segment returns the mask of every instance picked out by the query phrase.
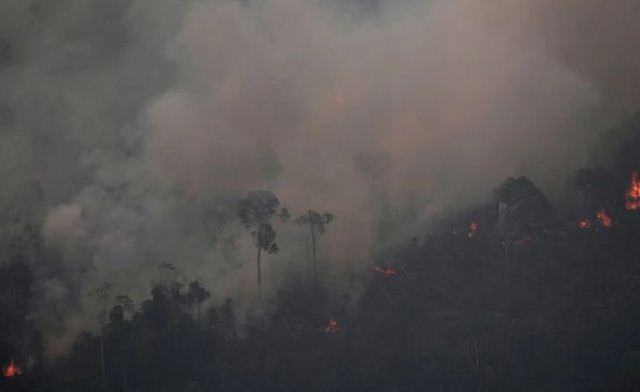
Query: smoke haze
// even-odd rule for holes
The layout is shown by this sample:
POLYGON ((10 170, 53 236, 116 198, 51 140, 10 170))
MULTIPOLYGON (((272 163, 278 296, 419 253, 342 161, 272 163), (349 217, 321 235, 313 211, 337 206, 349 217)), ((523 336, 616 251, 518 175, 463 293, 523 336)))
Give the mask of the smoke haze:
MULTIPOLYGON (((492 188, 508 175, 528 175, 553 197, 573 170, 585 164, 599 130, 640 107, 640 25, 640 4, 633 0, 620 0, 608 5, 596 0, 397 1, 369 3, 299 0, 230 1, 124 0, 103 1, 69 0, 52 2, 5 0, 0 8, 0 173, 3 177, 5 210, 22 205, 43 207, 35 214, 50 256, 33 260, 39 304, 33 314, 47 329, 51 353, 62 352, 81 328, 95 319, 87 292, 103 281, 117 281, 116 291, 143 299, 160 263, 172 263, 187 276, 200 278, 219 299, 228 294, 249 300, 254 293, 254 249, 244 228, 229 219, 229 207, 249 189, 270 189, 296 216, 311 208, 337 215, 321 243, 321 257, 335 276, 368 264, 369 184, 354 166, 354 156, 363 151, 387 151, 394 165, 385 177, 386 203, 402 229, 392 241, 418 235, 433 214, 485 200, 492 188), (39 182, 44 198, 24 197, 25 184, 39 182)), ((277 225, 280 253, 266 259, 266 289, 274 290, 288 272, 305 267, 305 235, 290 223, 277 225)))

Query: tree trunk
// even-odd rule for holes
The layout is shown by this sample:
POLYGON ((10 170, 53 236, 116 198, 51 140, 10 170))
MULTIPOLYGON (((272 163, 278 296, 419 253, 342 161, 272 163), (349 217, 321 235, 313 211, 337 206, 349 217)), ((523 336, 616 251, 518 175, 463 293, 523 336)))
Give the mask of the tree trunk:
POLYGON ((377 239, 376 230, 376 210, 375 177, 372 177, 371 182, 371 249, 372 255, 375 255, 376 249, 376 237, 377 239))
POLYGON ((510 262, 509 260, 510 254, 511 240, 510 231, 511 227, 510 216, 510 210, 511 206, 510 203, 507 203, 507 210, 506 214, 504 228, 505 226, 505 236, 504 253, 504 257, 505 269, 504 271, 505 281, 508 281, 509 277, 510 262))
POLYGON ((311 259, 310 240, 310 234, 306 236, 306 250, 307 268, 308 268, 311 263, 311 259))
POLYGON ((258 245, 257 258, 257 277, 258 289, 260 296, 261 294, 261 247, 262 246, 258 245))
POLYGON ((311 225, 311 232, 312 246, 313 278, 313 284, 314 290, 316 289, 317 285, 317 276, 316 255, 316 239, 315 230, 313 225, 311 225))
POLYGON ((106 374, 105 365, 104 344, 104 326, 102 321, 101 323, 100 345, 101 366, 102 384, 102 386, 103 390, 107 390, 106 374))

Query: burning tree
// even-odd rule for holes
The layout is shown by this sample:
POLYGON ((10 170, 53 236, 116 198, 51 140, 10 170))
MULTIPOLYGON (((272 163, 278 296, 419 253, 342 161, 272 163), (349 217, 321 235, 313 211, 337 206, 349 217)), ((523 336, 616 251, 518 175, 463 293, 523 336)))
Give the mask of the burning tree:
POLYGON ((625 195, 626 199, 625 206, 627 210, 640 210, 640 180, 638 174, 638 172, 634 171, 631 176, 629 187, 625 195))
POLYGON ((9 378, 21 375, 22 373, 21 369, 17 366, 14 363, 13 358, 10 358, 8 364, 2 368, 2 372, 3 376, 9 378))
POLYGON ((261 290, 261 253, 263 250, 270 254, 278 253, 278 247, 276 241, 276 232, 271 223, 272 217, 277 216, 284 220, 288 219, 289 215, 287 208, 282 208, 278 211, 280 203, 278 199, 273 193, 266 191, 250 191, 247 198, 238 200, 237 205, 237 210, 238 216, 242 224, 250 231, 254 245, 257 249, 257 280, 259 293, 261 290))
POLYGON ((398 272, 394 269, 389 267, 389 268, 381 266, 374 266, 373 270, 383 275, 384 276, 391 276, 396 274, 398 272))
POLYGON ((467 236, 468 238, 472 238, 475 234, 478 228, 478 223, 475 222, 471 222, 468 228, 467 236))
POLYGON ((334 319, 330 319, 327 323, 326 327, 325 328, 325 332, 334 334, 339 332, 340 330, 340 328, 337 321, 334 319))
POLYGON ((604 208, 603 208, 597 212, 596 216, 599 221, 603 227, 608 228, 612 227, 614 222, 610 215, 606 212, 604 208))
POLYGON ((378 239, 377 232, 378 228, 377 211, 377 185, 383 174, 391 168, 392 162, 391 157, 385 152, 380 152, 376 153, 359 153, 355 158, 355 166, 358 171, 370 179, 371 193, 371 225, 372 247, 372 251, 375 251, 375 247, 378 239))
POLYGON ((317 238, 325 233, 326 227, 335 217, 330 213, 324 213, 322 214, 314 210, 310 210, 306 213, 296 218, 295 223, 301 226, 308 226, 312 245, 312 255, 313 277, 313 281, 314 287, 316 287, 317 281, 316 252, 316 244, 317 238))
POLYGON ((578 224, 577 224, 580 229, 588 229, 592 227, 592 223, 590 219, 586 218, 585 218, 578 220, 578 224))

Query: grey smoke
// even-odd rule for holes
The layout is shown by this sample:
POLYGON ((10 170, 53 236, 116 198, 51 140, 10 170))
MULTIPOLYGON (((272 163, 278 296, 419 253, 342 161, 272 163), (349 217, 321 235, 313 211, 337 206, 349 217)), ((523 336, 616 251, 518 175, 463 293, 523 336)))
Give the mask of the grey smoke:
MULTIPOLYGON (((353 156, 364 151, 388 151, 395 163, 385 179, 386 199, 393 211, 413 211, 395 240, 417 234, 433 214, 483 200, 498 182, 508 175, 528 175, 554 196, 572 170, 584 164, 599 128, 631 112, 640 105, 638 2, 621 0, 612 5, 596 1, 478 1, 452 0, 378 2, 375 8, 346 2, 301 0, 227 1, 127 0, 109 1, 66 0, 53 2, 6 0, 0 8, 0 172, 9 195, 29 181, 37 181, 43 186, 45 211, 39 219, 48 250, 55 255, 48 265, 35 264, 40 302, 33 315, 45 326, 52 354, 64 350, 77 331, 93 323, 92 303, 85 294, 100 281, 111 280, 119 293, 130 293, 137 301, 144 298, 161 262, 174 263, 187 277, 199 277, 219 298, 229 293, 251 303, 254 288, 253 253, 247 233, 228 218, 233 199, 252 189, 271 189, 295 215, 312 208, 337 215, 322 242, 321 257, 333 277, 368 264, 368 182, 353 166, 353 156)), ((304 267, 305 237, 294 224, 277 226, 281 252, 265 261, 265 283, 272 291, 289 271, 304 267)))

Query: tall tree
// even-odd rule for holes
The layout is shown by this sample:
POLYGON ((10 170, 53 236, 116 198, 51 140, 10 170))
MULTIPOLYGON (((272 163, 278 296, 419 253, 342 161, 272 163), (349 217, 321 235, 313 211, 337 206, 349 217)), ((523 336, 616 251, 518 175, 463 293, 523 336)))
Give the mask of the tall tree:
POLYGON ((105 358, 104 349, 105 327, 107 320, 107 304, 111 294, 112 284, 108 282, 103 282, 88 295, 97 301, 99 308, 98 318, 100 327, 100 346, 101 372, 103 389, 107 390, 106 383, 106 379, 105 358))
POLYGON ((355 157, 354 161, 356 169, 362 174, 368 177, 370 181, 371 213, 371 250, 375 253, 378 240, 378 231, 377 202, 378 184, 384 173, 390 169, 392 164, 392 160, 388 153, 384 152, 371 153, 370 151, 365 153, 360 153, 355 157))
POLYGON ((133 300, 127 295, 116 295, 114 299, 115 304, 109 313, 109 325, 107 328, 106 346, 110 349, 106 360, 110 367, 109 382, 110 389, 125 392, 129 389, 129 378, 131 371, 131 338, 132 326, 130 322, 125 319, 125 313, 133 314, 135 310, 135 306, 133 300))
POLYGON ((163 288, 167 288, 175 280, 176 270, 175 266, 169 263, 163 262, 158 267, 160 274, 160 284, 163 288))
POLYGON ((516 178, 510 177, 505 180, 495 191, 500 210, 503 206, 503 211, 500 211, 502 223, 507 228, 513 230, 521 228, 529 228, 538 227, 545 224, 553 215, 553 208, 543 193, 537 188, 533 182, 526 177, 520 177, 516 178))
POLYGON ((316 250, 316 244, 317 238, 325 233, 326 227, 335 217, 330 213, 324 213, 322 214, 314 210, 309 210, 308 212, 296 218, 295 223, 301 226, 308 226, 311 240, 312 248, 313 283, 315 288, 317 284, 316 250))
POLYGON ((505 271, 505 276, 508 276, 508 271, 510 251, 514 235, 516 235, 520 232, 530 230, 545 225, 553 214, 553 210, 551 205, 543 193, 537 188, 533 182, 526 177, 517 177, 519 178, 508 177, 495 191, 498 204, 498 219, 505 236, 504 247, 505 271))
POLYGON ((203 288, 200 283, 196 280, 190 282, 188 286, 188 290, 185 295, 185 299, 191 310, 195 307, 196 311, 196 321, 200 324, 201 318, 201 304, 211 296, 210 292, 203 288))
POLYGON ((284 220, 288 219, 289 215, 287 208, 282 208, 278 211, 280 203, 277 197, 272 193, 268 191, 250 191, 247 198, 239 199, 237 204, 238 210, 238 216, 242 224, 250 231, 254 245, 257 249, 257 277, 258 289, 261 294, 261 253, 263 250, 270 254, 278 253, 278 247, 276 241, 276 232, 271 223, 272 217, 277 216, 284 220))

